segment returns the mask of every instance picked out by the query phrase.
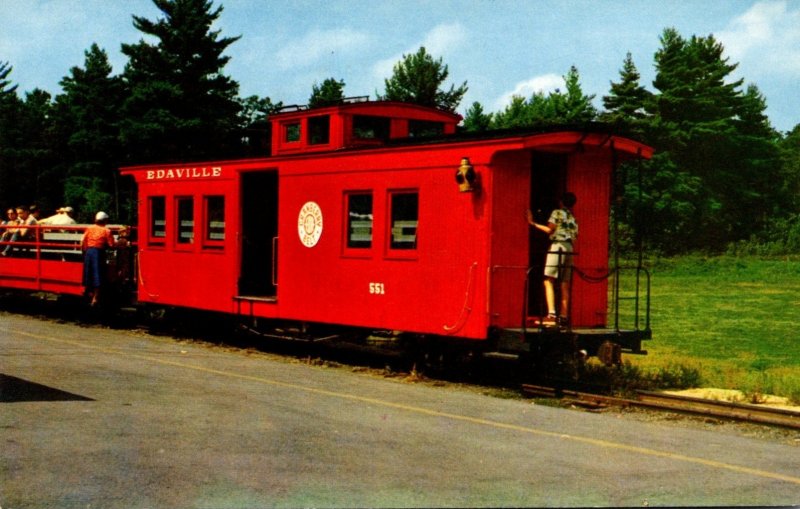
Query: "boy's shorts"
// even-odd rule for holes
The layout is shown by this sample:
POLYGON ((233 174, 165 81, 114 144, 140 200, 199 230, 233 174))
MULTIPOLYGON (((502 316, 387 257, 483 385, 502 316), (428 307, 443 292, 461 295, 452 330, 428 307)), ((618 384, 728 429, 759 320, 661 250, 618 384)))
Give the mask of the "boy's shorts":
POLYGON ((554 241, 551 246, 546 258, 545 264, 544 275, 554 279, 559 279, 559 274, 562 281, 570 281, 572 273, 572 257, 573 249, 571 241, 554 241), (562 274, 561 268, 564 269, 562 274))

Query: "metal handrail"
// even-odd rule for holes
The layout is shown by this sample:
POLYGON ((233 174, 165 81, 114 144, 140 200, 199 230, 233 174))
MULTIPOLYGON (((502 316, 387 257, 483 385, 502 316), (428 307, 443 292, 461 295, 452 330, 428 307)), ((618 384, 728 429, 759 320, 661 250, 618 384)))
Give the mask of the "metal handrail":
MULTIPOLYGON (((642 266, 628 267, 622 266, 610 269, 607 273, 599 276, 589 276, 579 268, 573 265, 572 270, 582 279, 590 284, 596 284, 611 279, 612 283, 612 299, 611 304, 613 311, 613 330, 617 332, 621 331, 620 305, 621 301, 630 299, 634 301, 633 316, 633 331, 650 331, 651 299, 651 276, 649 271, 642 266), (633 297, 622 297, 621 292, 622 280, 621 276, 623 271, 635 270, 635 277, 633 297), (644 300, 644 309, 641 301, 644 300)), ((533 267, 527 267, 525 278, 521 323, 523 332, 527 329, 531 274, 533 267)), ((570 308, 574 299, 569 299, 570 308)), ((573 256, 578 253, 564 253, 573 256)), ((572 278, 569 283, 572 285, 572 278)))
POLYGON ((614 294, 613 306, 614 304, 614 326, 617 331, 620 329, 620 300, 634 300, 633 319, 633 328, 637 331, 644 330, 646 331, 650 330, 651 290, 651 276, 649 271, 643 267, 639 266, 629 267, 622 266, 612 270, 615 277, 613 290, 614 294), (621 279, 621 275, 622 271, 635 271, 635 279, 633 297, 620 297, 621 279), (642 286, 644 283, 644 310, 642 310, 642 286), (642 319, 644 323, 642 328, 642 319))
MULTIPOLYGON (((76 251, 80 252, 80 237, 90 225, 86 224, 58 225, 40 225, 0 225, 0 234, 12 229, 24 229, 33 232, 24 240, 0 240, 0 252, 10 245, 15 248, 23 248, 28 252, 34 253, 36 260, 40 258, 42 253, 55 251, 67 253, 76 251), (75 240, 49 241, 44 239, 44 235, 48 233, 75 233, 75 240), (46 248, 55 248, 50 251, 46 248)), ((124 225, 107 225, 110 230, 115 234, 125 227, 124 225)), ((12 254, 9 258, 16 258, 12 254)), ((133 226, 127 228, 134 230, 133 226)))
MULTIPOLYGON (((0 264, 6 264, 11 267, 20 262, 26 269, 25 274, 17 274, 13 277, 21 277, 34 283, 40 290, 46 277, 45 264, 57 263, 62 264, 83 264, 81 245, 82 234, 90 224, 75 224, 73 225, 28 225, 23 228, 31 231, 30 238, 23 240, 0 240, 0 253, 8 247, 13 247, 6 256, 0 257, 0 264), (43 237, 48 233, 73 233, 72 238, 59 241, 55 240, 47 240, 43 237)), ((22 225, 0 225, 0 234, 9 229, 23 229, 22 225)), ((107 225, 116 235, 125 225, 107 225)), ((138 242, 128 240, 127 247, 135 251, 138 242)), ((136 228, 127 227, 132 230, 136 228)))

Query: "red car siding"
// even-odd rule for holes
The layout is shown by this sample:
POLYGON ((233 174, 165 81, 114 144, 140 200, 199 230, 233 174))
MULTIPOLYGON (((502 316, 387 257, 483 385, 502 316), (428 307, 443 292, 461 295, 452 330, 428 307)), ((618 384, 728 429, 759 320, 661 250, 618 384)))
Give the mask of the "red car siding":
MULTIPOLYGON (((140 296, 143 301, 228 312, 239 310, 236 298, 240 262, 240 181, 242 171, 276 171, 279 176, 278 284, 275 302, 258 301, 242 310, 252 315, 482 339, 490 326, 517 327, 523 318, 524 267, 528 265, 528 226, 524 219, 531 186, 537 177, 531 166, 531 149, 570 153, 566 186, 580 197, 575 212, 581 226, 576 265, 591 276, 608 270, 608 207, 611 179, 611 154, 605 139, 569 132, 476 141, 209 163, 223 168, 221 178, 192 181, 177 179, 155 183, 145 178, 154 167, 131 168, 123 172, 137 177, 140 188, 140 231, 147 230, 147 201, 150 196, 167 195, 168 222, 174 222, 173 197, 186 195, 223 194, 226 198, 226 236, 224 252, 207 253, 200 246, 178 253, 168 239, 163 248, 142 246, 140 296), (415 189, 419 194, 418 250, 397 255, 388 249, 388 193, 415 189), (363 253, 345 249, 345 194, 352 191, 373 193, 373 247, 363 253), (321 208, 325 224, 319 242, 309 249, 298 236, 298 215, 304 204, 314 201, 321 208), (478 175, 475 192, 460 193, 453 177, 463 156, 469 157, 478 175), (381 285, 382 293, 370 292, 370 283, 381 285)), ((573 295, 573 325, 592 326, 605 322, 607 283, 589 284, 576 277, 573 295)), ((647 147, 622 139, 619 144, 628 152, 650 156, 647 147)))

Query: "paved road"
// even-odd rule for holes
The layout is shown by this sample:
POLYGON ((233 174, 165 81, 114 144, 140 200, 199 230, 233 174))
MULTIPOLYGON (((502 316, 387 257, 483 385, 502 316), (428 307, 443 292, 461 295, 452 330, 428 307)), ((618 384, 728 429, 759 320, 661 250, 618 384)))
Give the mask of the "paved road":
POLYGON ((632 420, 618 415, 595 415, 475 394, 467 391, 380 379, 340 369, 333 370, 156 338, 134 332, 82 327, 0 313, 0 508, 35 508, 240 507, 562 506, 723 505, 788 505, 800 503, 800 448, 778 442, 632 420))

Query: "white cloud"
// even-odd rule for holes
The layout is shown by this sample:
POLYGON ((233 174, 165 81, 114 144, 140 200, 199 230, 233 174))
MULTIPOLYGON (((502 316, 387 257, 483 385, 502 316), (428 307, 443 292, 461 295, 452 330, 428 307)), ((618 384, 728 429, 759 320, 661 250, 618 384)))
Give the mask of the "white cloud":
POLYGON ((403 59, 403 55, 415 54, 420 48, 424 46, 428 54, 432 55, 434 59, 442 58, 446 60, 445 55, 452 53, 461 46, 462 42, 467 39, 467 31, 461 23, 456 22, 454 23, 443 23, 436 26, 425 36, 421 42, 408 49, 400 54, 378 61, 373 67, 373 76, 381 80, 392 76, 394 65, 403 59))
MULTIPOLYGON (((422 44, 430 54, 436 57, 452 52, 453 48, 459 47, 463 41, 467 40, 467 31, 461 23, 456 22, 454 23, 446 23, 438 25, 426 36, 422 44)), ((412 51, 417 51, 417 47, 412 51)))
POLYGON ((794 74, 800 72, 800 29, 800 4, 782 1, 765 1, 756 3, 746 12, 732 21, 726 30, 716 33, 715 37, 724 45, 726 53, 732 63, 741 63, 743 67, 760 73, 767 72, 781 74, 794 74), (789 6, 795 9, 790 10, 789 6))
POLYGON ((328 30, 314 30, 308 33, 302 38, 291 41, 276 53, 276 63, 282 69, 306 67, 314 64, 327 55, 345 53, 362 48, 370 40, 365 33, 343 28, 328 30))
POLYGON ((493 111, 501 111, 509 104, 514 96, 519 96, 528 99, 536 92, 548 93, 564 87, 564 80, 562 76, 551 73, 545 75, 537 76, 527 80, 517 83, 512 90, 501 95, 495 102, 493 106, 493 111))

